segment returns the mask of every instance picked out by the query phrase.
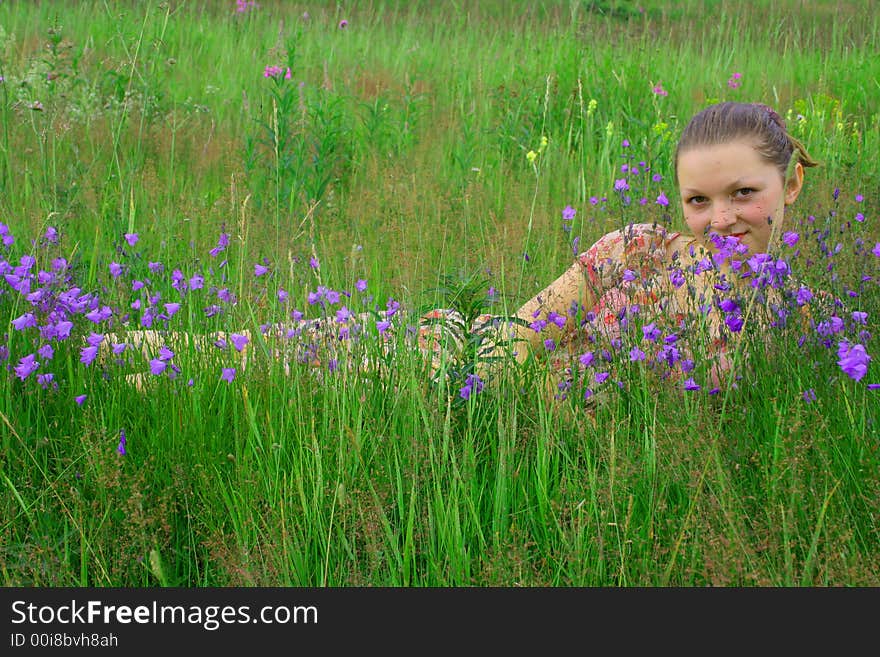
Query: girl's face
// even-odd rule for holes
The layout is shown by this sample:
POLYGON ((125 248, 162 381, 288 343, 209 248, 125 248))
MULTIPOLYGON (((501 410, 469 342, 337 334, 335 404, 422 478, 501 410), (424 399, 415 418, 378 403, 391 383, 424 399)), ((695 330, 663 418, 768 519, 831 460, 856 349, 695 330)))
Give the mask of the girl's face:
POLYGON ((796 199, 803 184, 803 166, 798 162, 791 178, 786 185, 776 166, 764 160, 749 141, 734 141, 717 145, 696 147, 679 154, 678 169, 678 181, 685 221, 695 238, 705 246, 712 247, 712 242, 706 238, 713 232, 721 236, 737 236, 751 254, 768 251, 772 235, 781 235, 784 207, 796 199))

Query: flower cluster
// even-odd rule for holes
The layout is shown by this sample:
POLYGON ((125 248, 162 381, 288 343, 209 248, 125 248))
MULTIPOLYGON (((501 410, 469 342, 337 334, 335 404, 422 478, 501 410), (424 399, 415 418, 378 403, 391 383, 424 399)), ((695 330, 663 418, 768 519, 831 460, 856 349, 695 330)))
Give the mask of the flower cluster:
POLYGON ((242 14, 254 9, 258 6, 255 0, 236 0, 235 7, 236 13, 242 14))
POLYGON ((281 66, 272 65, 268 65, 264 68, 263 77, 270 78, 278 80, 282 79, 290 80, 292 76, 291 70, 288 66, 285 70, 281 66))

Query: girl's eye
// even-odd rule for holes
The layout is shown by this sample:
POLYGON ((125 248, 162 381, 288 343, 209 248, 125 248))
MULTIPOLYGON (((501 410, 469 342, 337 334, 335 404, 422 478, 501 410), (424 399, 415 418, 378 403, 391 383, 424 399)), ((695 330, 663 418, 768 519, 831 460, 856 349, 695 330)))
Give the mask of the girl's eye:
POLYGON ((700 205, 706 202, 707 198, 703 196, 694 196, 687 199, 687 203, 691 205, 700 205))
POLYGON ((741 198, 750 196, 755 190, 751 188, 745 188, 738 189, 734 194, 734 198, 741 198))

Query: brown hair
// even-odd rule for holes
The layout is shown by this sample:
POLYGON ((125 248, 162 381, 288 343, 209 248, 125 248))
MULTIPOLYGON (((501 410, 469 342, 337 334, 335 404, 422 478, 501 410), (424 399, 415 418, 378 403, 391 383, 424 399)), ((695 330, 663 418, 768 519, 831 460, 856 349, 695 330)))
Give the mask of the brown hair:
POLYGON ((813 167, 820 164, 810 156, 801 142, 789 134, 783 120, 770 106, 759 103, 723 102, 706 107, 691 118, 680 138, 676 149, 674 163, 676 182, 678 160, 681 153, 696 147, 718 145, 741 139, 753 140, 756 149, 763 158, 777 167, 784 181, 788 181, 791 165, 798 161, 805 167, 813 167), (797 158, 792 157, 796 152, 797 158))

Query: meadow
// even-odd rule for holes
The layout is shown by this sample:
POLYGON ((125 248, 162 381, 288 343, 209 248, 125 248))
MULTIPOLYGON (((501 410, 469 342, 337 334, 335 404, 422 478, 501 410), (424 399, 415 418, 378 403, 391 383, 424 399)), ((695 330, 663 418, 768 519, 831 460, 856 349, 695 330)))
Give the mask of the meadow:
POLYGON ((880 312, 880 20, 867 0, 834 2, 487 1, 86 1, 78 2, 0 1, 0 356, 0 581, 6 586, 877 586, 880 582, 880 383, 876 318, 880 312), (761 101, 774 106, 822 166, 808 170, 805 190, 792 209, 776 264, 841 301, 809 325, 779 321, 771 348, 757 341, 735 382, 713 387, 698 357, 685 384, 659 381, 631 349, 647 344, 639 323, 606 357, 615 368, 606 381, 546 395, 539 361, 476 385, 467 356, 436 381, 426 376, 424 359, 401 332, 390 357, 368 338, 352 350, 351 362, 381 361, 368 370, 318 354, 319 365, 270 358, 266 326, 298 319, 399 308, 404 318, 436 306, 508 314, 552 280, 601 234, 630 223, 656 221, 683 228, 672 160, 677 136, 694 111, 719 100, 761 101), (119 337, 140 328, 169 333, 148 362, 119 337), (231 339, 204 349, 180 336, 219 333, 231 339))

